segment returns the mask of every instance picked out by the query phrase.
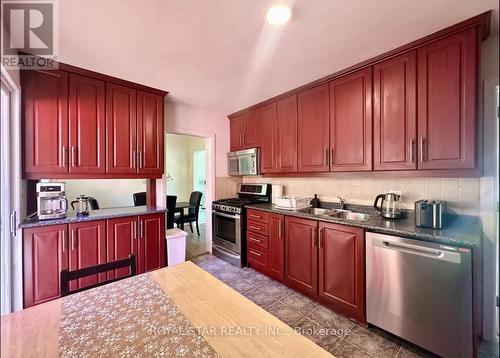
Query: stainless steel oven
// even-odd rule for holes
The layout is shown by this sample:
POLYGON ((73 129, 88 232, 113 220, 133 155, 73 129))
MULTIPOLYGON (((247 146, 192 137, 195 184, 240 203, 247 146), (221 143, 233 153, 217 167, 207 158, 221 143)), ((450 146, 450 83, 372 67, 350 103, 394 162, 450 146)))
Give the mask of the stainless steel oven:
POLYGON ((212 212, 213 221, 212 219, 213 227, 213 244, 220 246, 235 253, 241 253, 242 246, 241 241, 242 232, 241 227, 241 218, 240 214, 215 211, 212 212))

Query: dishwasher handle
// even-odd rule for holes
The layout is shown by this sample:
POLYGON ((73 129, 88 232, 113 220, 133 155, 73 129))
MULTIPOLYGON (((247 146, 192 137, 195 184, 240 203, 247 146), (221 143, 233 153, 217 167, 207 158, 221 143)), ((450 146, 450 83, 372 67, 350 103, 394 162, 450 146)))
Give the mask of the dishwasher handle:
POLYGON ((461 254, 444 250, 440 250, 432 248, 427 247, 423 245, 417 245, 405 243, 398 240, 378 239, 373 239, 373 245, 377 247, 405 253, 427 257, 428 258, 440 260, 458 264, 462 263, 461 262, 461 254))

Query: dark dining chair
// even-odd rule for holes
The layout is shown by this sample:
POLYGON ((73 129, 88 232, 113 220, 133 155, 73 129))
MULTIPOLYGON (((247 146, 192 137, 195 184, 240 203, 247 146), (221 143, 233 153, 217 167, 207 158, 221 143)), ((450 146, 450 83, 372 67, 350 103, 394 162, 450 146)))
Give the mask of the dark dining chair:
POLYGON ((182 224, 190 223, 189 224, 192 234, 193 230, 192 223, 195 222, 198 236, 200 236, 199 225, 198 218, 199 220, 199 212, 201 204, 202 193, 198 191, 193 191, 190 196, 189 202, 193 207, 188 209, 188 214, 180 217, 175 220, 178 227, 182 224))
POLYGON ((97 287, 126 278, 131 277, 136 275, 136 266, 135 255, 130 255, 128 258, 107 263, 76 270, 70 271, 67 269, 61 271, 60 276, 60 289, 62 297, 89 289, 97 287), (105 272, 126 267, 129 267, 129 275, 122 277, 105 281, 70 291, 69 286, 70 281, 105 272))
POLYGON ((167 195, 167 202, 166 200, 167 206, 167 229, 171 229, 174 228, 175 211, 177 199, 177 196, 169 195, 167 195))
POLYGON ((133 198, 134 206, 145 206, 146 204, 146 192, 138 192, 133 194, 133 198))

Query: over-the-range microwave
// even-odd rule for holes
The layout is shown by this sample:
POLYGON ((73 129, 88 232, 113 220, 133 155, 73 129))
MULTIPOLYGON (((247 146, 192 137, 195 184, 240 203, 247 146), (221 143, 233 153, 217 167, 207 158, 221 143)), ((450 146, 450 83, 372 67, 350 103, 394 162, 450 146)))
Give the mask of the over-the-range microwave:
POLYGON ((228 171, 230 176, 257 175, 259 174, 259 148, 251 148, 245 150, 230 152, 227 154, 228 160, 228 171))

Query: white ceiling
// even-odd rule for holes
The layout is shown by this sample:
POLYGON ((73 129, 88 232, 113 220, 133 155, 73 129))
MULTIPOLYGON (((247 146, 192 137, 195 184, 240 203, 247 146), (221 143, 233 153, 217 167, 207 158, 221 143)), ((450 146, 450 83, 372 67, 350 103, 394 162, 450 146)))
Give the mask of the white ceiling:
POLYGON ((60 60, 64 62, 169 91, 173 100, 192 106, 228 114, 329 74, 493 8, 493 30, 498 32, 498 0, 316 0, 277 1, 265 0, 59 0, 60 60), (265 12, 270 5, 277 2, 293 4, 293 14, 290 22, 280 29, 265 24, 265 12))

